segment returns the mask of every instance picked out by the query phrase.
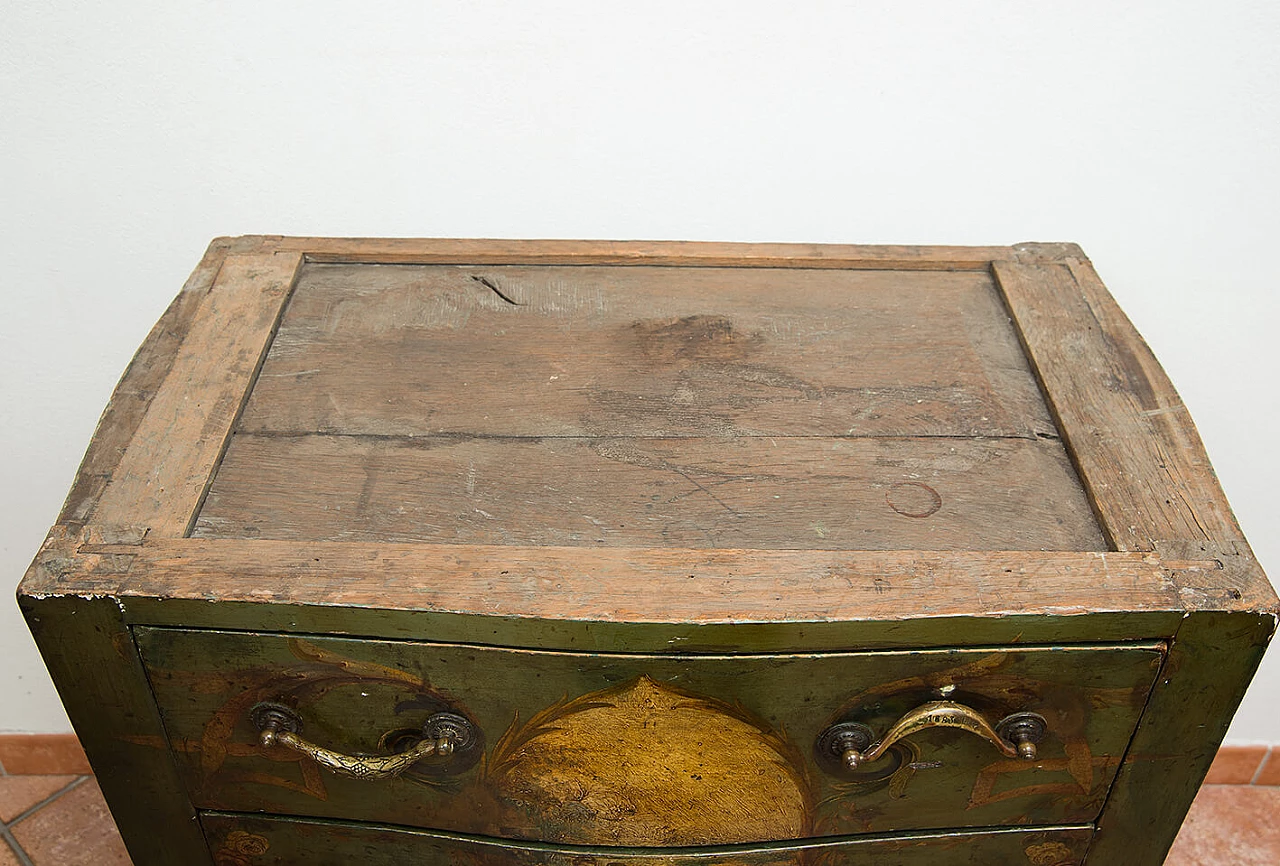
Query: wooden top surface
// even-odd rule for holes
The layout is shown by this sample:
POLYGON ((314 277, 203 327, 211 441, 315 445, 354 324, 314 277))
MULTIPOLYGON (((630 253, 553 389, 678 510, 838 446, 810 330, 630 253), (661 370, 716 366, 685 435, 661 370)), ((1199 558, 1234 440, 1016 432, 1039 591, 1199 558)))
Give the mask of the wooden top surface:
POLYGON ((192 534, 202 537, 485 544, 822 549, 1105 549, 1100 533, 989 274, 978 272, 644 266, 476 266, 306 264, 192 534))
MULTIPOLYGON (((105 414, 59 520, 19 591, 29 596, 68 593, 275 604, 366 607, 588 622, 712 623, 883 620, 896 636, 910 617, 1004 617, 1021 631, 1036 614, 1098 611, 1275 610, 1276 598, 1233 520, 1189 417, 1155 360, 1074 245, 951 248, 532 241, 361 240, 251 237, 217 240, 131 365, 105 414), (894 590, 909 575, 910 599, 894 590)), ((969 643, 992 631, 985 626, 962 633, 969 643)))

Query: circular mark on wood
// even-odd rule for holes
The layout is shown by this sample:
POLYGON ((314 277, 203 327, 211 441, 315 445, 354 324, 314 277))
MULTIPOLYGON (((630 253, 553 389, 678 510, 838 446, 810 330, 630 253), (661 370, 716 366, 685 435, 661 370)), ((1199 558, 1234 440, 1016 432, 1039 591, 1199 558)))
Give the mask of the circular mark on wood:
POLYGON ((915 482, 901 482, 892 484, 886 494, 886 502, 896 512, 909 518, 925 518, 931 516, 941 508, 942 498, 933 488, 926 484, 915 482))

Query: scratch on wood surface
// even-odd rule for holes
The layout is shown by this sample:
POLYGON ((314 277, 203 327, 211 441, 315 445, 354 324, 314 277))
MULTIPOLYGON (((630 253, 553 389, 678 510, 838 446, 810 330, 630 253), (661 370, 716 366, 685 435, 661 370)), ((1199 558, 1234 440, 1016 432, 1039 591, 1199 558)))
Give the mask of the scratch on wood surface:
MULTIPOLYGON (((682 478, 719 505, 727 512, 735 517, 742 518, 742 514, 713 493, 711 489, 693 477, 688 469, 665 459, 640 453, 632 447, 622 446, 618 443, 606 441, 592 444, 593 450, 602 457, 631 465, 670 472, 682 478)), ((700 472, 722 480, 715 482, 711 486, 717 486, 739 480, 752 480, 753 476, 734 476, 702 470, 700 472)), ((675 497, 670 501, 677 501, 690 494, 682 494, 675 497)))
POLYGON ((268 378, 275 378, 298 377, 322 372, 320 368, 311 369, 296 371, 289 371, 277 373, 260 374, 260 376, 268 378))
POLYGON ((692 484, 700 491, 724 508, 727 512, 736 517, 740 518, 744 516, 737 511, 713 493, 710 489, 691 477, 689 473, 683 469, 674 465, 668 464, 663 467, 682 477, 687 481, 692 484))
POLYGON ((1145 417, 1151 417, 1172 414, 1186 411, 1185 406, 1179 405, 1155 409, 1145 410, 1139 413, 1145 417))
POLYGON ((1224 570, 1225 566, 1222 560, 1216 558, 1201 560, 1178 560, 1166 559, 1161 562, 1165 568, 1178 571, 1206 571, 1224 570))

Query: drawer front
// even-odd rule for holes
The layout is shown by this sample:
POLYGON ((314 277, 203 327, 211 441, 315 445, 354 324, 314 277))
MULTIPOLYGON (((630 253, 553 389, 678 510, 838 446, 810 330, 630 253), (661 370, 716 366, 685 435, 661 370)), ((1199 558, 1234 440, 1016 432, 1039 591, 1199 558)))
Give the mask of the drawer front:
POLYGON ((779 844, 742 849, 649 853, 634 849, 563 848, 366 825, 205 812, 200 818, 217 866, 285 866, 296 863, 308 866, 402 866, 408 862, 420 866, 993 866, 1076 866, 1083 862, 1092 828, 1015 829, 915 835, 891 839, 824 841, 807 844, 779 844))
POLYGON ((181 772, 198 808, 337 818, 560 843, 623 846, 710 845, 937 828, 1085 824, 1097 817, 1163 655, 1160 645, 741 656, 657 656, 544 652, 421 643, 140 628, 136 632, 170 741, 181 772), (472 743, 446 760, 430 757, 391 779, 356 778, 331 772, 292 748, 259 745, 253 712, 263 701, 286 707, 303 723, 299 737, 348 755, 386 753, 420 739, 424 723, 442 710, 462 716, 475 726, 472 743), (877 738, 922 706, 942 700, 968 708, 993 724, 1014 713, 1035 712, 1048 726, 1034 761, 1005 756, 979 734, 951 727, 922 727, 853 771, 842 769, 823 734, 839 722, 861 723, 877 738))

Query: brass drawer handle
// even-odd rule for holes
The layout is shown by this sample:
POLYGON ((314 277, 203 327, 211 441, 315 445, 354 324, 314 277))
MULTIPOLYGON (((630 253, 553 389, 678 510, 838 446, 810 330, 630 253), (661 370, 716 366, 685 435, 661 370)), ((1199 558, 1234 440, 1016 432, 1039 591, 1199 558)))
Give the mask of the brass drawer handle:
POLYGON ((368 756, 348 755, 319 746, 298 736, 302 729, 302 720, 292 708, 279 703, 264 702, 256 705, 250 710, 250 719, 259 732, 259 743, 264 747, 281 745, 305 754, 322 766, 336 773, 354 778, 371 780, 389 778, 399 775, 423 759, 434 755, 448 760, 476 740, 476 730, 470 721, 458 714, 445 712, 435 713, 427 719, 422 729, 423 739, 406 751, 384 756, 368 756))
POLYGON ((1004 718, 993 728, 979 712, 965 705, 949 701, 936 701, 923 704, 905 715, 877 742, 873 742, 875 733, 865 725, 855 722, 843 722, 831 726, 818 739, 818 752, 838 758, 840 766, 850 771, 881 758, 893 743, 927 728, 944 727, 961 729, 987 739, 1006 757, 1036 760, 1037 744, 1044 736, 1047 726, 1046 720, 1038 714, 1027 712, 1016 713, 1004 718))

